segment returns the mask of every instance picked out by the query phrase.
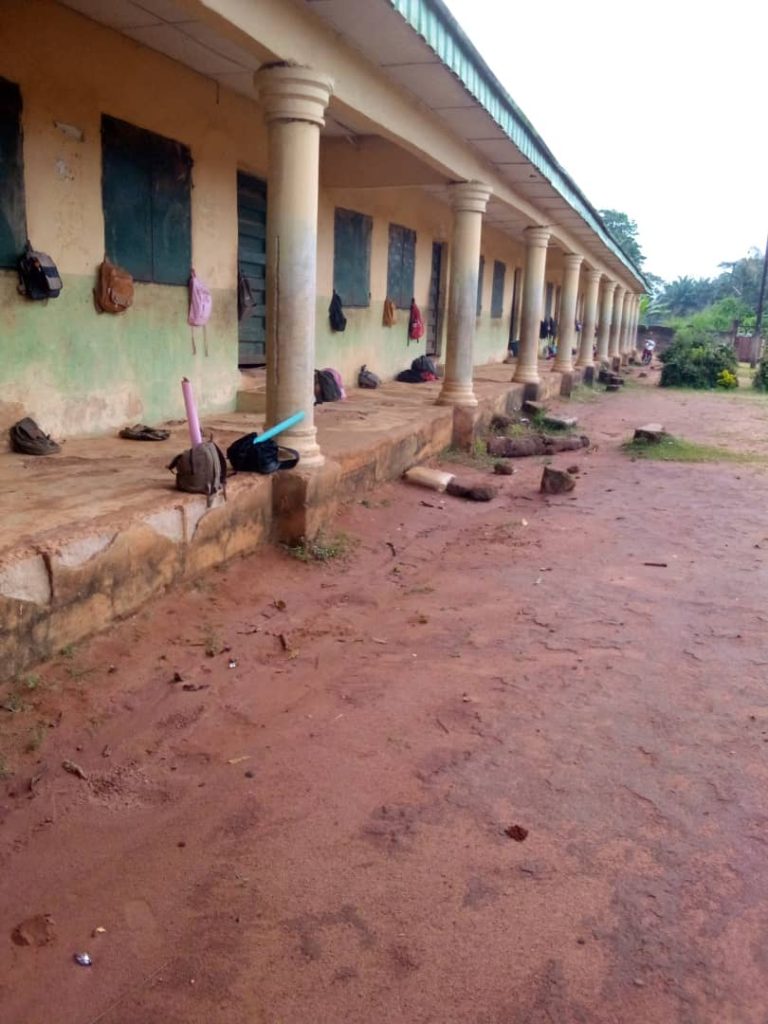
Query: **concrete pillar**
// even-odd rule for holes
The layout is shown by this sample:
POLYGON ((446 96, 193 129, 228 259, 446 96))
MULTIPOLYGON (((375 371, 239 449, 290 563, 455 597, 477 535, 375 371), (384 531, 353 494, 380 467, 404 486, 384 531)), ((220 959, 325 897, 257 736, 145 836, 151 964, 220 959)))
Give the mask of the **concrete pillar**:
POLYGON ((551 231, 545 227, 529 227, 524 231, 527 247, 523 294, 523 305, 520 344, 517 364, 513 380, 522 383, 538 383, 540 379, 538 372, 538 352, 540 324, 542 319, 543 295, 545 282, 546 254, 551 231))
POLYGON ((632 323, 635 316, 635 296, 631 292, 627 303, 628 307, 627 312, 627 330, 624 337, 624 346, 622 349, 625 355, 629 355, 632 350, 632 323))
POLYGON ((612 323, 614 294, 617 286, 616 282, 606 281, 603 288, 601 303, 598 338, 597 359, 598 363, 609 359, 610 337, 612 323))
POLYGON ((636 297, 635 312, 632 326, 631 343, 631 347, 634 352, 637 348, 637 340, 640 312, 640 307, 642 296, 638 294, 636 297))
POLYGON ((619 354, 625 356, 627 355, 629 344, 629 336, 632 305, 634 297, 628 290, 625 295, 619 341, 619 354))
POLYGON ((639 294, 634 297, 632 321, 630 327, 630 334, 628 344, 629 351, 634 352, 637 347, 637 330, 639 317, 641 296, 639 294))
POLYGON ((491 191, 485 184, 473 181, 453 184, 450 189, 453 212, 453 238, 450 271, 445 377, 437 403, 443 405, 477 406, 477 401, 473 389, 473 347, 477 312, 477 293, 481 242, 482 220, 491 191))
POLYGON ((579 277, 583 256, 573 253, 567 253, 564 258, 564 266, 559 316, 558 341, 556 356, 553 366, 553 371, 567 373, 573 370, 572 351, 577 339, 575 325, 579 286, 579 277))
POLYGON ((305 413, 303 421, 280 436, 283 443, 299 451, 302 467, 317 467, 325 461, 316 440, 314 417, 315 323, 318 198, 319 138, 332 88, 332 79, 307 67, 275 66, 258 71, 253 78, 268 126, 269 148, 267 242, 267 334, 266 345, 267 373, 267 425, 272 425, 301 410, 305 413))
POLYGON ((597 315, 599 285, 603 274, 597 270, 588 270, 586 274, 586 288, 584 296, 584 308, 579 349, 576 365, 579 369, 594 365, 594 357, 593 353, 597 315))
POLYGON ((517 341, 521 338, 522 315, 523 304, 522 297, 524 286, 525 273, 524 268, 519 268, 517 306, 515 311, 513 340, 517 341))
POLYGON ((612 358, 619 356, 620 352, 620 341, 624 303, 626 293, 623 287, 617 285, 614 295, 612 320, 610 334, 610 339, 608 355, 612 358))

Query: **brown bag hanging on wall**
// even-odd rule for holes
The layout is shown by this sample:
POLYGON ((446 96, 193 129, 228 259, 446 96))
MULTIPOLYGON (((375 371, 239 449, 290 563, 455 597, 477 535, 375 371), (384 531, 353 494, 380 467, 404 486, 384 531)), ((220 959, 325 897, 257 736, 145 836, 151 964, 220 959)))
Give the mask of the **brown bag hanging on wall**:
POLYGON ((388 297, 384 301, 382 321, 384 327, 392 327, 396 322, 396 308, 393 300, 388 297))
POLYGON ((94 291, 95 302, 100 311, 116 314, 125 312, 132 305, 134 294, 134 285, 132 276, 129 272, 105 259, 99 267, 97 285, 94 291))

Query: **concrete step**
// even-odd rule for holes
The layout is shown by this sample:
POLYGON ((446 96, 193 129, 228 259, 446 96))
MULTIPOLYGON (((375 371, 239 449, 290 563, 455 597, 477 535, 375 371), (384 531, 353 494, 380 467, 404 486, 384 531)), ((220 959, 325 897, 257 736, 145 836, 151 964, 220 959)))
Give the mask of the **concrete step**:
POLYGON ((236 411, 239 413, 262 414, 266 412, 266 385, 262 388, 254 389, 238 390, 237 395, 236 411))

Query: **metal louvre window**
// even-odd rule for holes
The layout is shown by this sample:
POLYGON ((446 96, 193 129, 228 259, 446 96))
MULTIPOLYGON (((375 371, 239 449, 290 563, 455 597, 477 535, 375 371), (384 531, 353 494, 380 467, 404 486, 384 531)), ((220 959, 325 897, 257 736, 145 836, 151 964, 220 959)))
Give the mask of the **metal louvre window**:
POLYGON ((409 309, 414 293, 416 241, 416 231, 397 224, 389 224, 388 272, 387 295, 399 309, 409 309))
POLYGON ((24 248, 26 232, 21 121, 22 101, 19 86, 0 77, 0 267, 15 268, 24 248))
POLYGON ((345 307, 366 307, 370 305, 370 271, 372 218, 364 214, 341 208, 336 208, 334 222, 334 287, 345 307))
POLYGON ((104 115, 102 119, 102 190, 105 224, 105 247, 108 258, 128 270, 137 281, 176 285, 187 285, 191 266, 191 154, 187 147, 175 141, 104 115))
POLYGON ((491 315, 492 318, 501 318, 503 315, 504 291, 506 270, 506 264, 500 261, 494 261, 492 286, 491 315))

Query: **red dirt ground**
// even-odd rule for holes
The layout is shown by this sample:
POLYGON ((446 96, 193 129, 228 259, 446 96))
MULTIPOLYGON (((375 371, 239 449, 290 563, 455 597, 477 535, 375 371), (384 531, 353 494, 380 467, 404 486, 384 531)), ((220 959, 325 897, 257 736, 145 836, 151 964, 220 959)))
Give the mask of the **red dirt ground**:
POLYGON ((598 450, 557 456, 554 465, 582 467, 575 493, 545 500, 536 491, 542 460, 522 461, 491 505, 475 505, 395 483, 344 512, 337 525, 359 543, 347 562, 306 566, 276 551, 245 560, 152 604, 145 612, 20 681, 14 713, 0 710, 7 770, 0 801, 0 1016, 4 1024, 536 1024, 764 1024, 768 1015, 768 734, 766 573, 768 478, 760 465, 635 463, 617 449, 634 425, 655 419, 691 439, 713 440, 721 427, 726 443, 764 450, 768 404, 745 398, 667 394, 636 388, 593 404, 571 404, 598 450), (41 947, 15 945, 10 933, 23 918, 50 913, 56 937, 41 947), (82 767, 86 780, 61 769, 65 758, 82 767), (94 966, 75 965, 72 953, 88 950, 94 966), (529 833, 521 842, 504 833, 516 824, 529 833))

